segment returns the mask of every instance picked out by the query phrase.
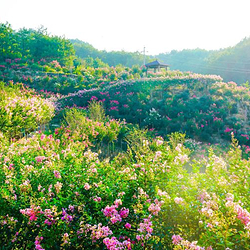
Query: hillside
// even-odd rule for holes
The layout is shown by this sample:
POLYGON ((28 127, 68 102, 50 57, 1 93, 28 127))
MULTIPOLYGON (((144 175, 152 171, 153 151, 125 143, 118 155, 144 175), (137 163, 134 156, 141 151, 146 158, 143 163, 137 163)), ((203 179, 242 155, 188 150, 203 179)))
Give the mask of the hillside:
POLYGON ((182 132, 187 134, 187 136, 198 140, 210 142, 218 142, 222 139, 230 140, 231 136, 229 132, 233 131, 238 140, 242 143, 248 145, 249 131, 250 92, 247 88, 238 86, 234 82, 224 83, 220 77, 211 75, 204 75, 176 72, 169 72, 165 77, 134 80, 116 82, 118 83, 106 87, 83 91, 64 97, 59 100, 59 105, 64 106, 75 106, 86 108, 91 100, 95 100, 103 103, 107 114, 117 119, 124 119, 128 122, 145 127, 152 131, 155 130, 158 135, 165 136, 173 132, 182 132))
MULTIPOLYGON (((66 67, 70 70, 65 70, 65 72, 71 72, 80 65, 87 67, 100 68, 121 66, 125 67, 131 67, 135 65, 142 66, 144 61, 144 57, 142 52, 136 52, 114 51, 108 52, 104 50, 102 51, 95 48, 90 44, 76 39, 69 40, 62 37, 55 36, 51 36, 43 26, 36 30, 23 28, 17 31, 13 30, 10 24, 0 24, 0 68, 5 66, 6 60, 21 59, 23 63, 30 64, 36 64, 42 60, 45 60, 46 64, 56 60, 62 67, 66 67)), ((189 71, 204 74, 213 74, 220 75, 226 82, 233 81, 241 85, 250 80, 250 77, 248 68, 249 64, 250 38, 246 38, 234 46, 220 50, 208 51, 201 49, 187 49, 180 51, 173 50, 168 53, 163 53, 153 56, 147 55, 145 58, 148 63, 156 58, 169 65, 172 70, 189 71)), ((39 64, 35 66, 39 69, 39 64)))
MULTIPOLYGON (((218 75, 176 71, 145 72, 145 68, 135 65, 128 67, 120 65, 111 68, 103 58, 94 58, 101 51, 95 51, 91 45, 76 41, 88 56, 83 60, 76 56, 72 43, 67 39, 47 34, 46 29, 13 31, 9 24, 0 25, 0 206, 0 249, 53 249, 72 250, 89 249, 128 250, 161 249, 216 250, 233 249, 248 250, 250 245, 250 202, 249 198, 250 182, 250 84, 241 86, 232 81, 226 82, 218 75), (88 49, 93 50, 91 57, 87 54, 88 49)), ((201 64, 210 56, 204 51, 197 51, 199 55, 195 60, 201 64)), ((123 63, 129 65, 134 55, 136 60, 142 57, 131 54, 131 58, 123 63)), ((127 54, 122 52, 118 61, 127 58, 127 54)), ((222 52, 214 62, 226 54, 222 52)), ((241 47, 249 46, 246 40, 241 47)))
MULTIPOLYGON (((248 140, 249 86, 240 87, 231 82, 223 83, 221 77, 183 73, 179 71, 164 71, 156 73, 150 72, 145 79, 145 69, 135 66, 131 68, 122 66, 110 67, 99 59, 94 59, 94 53, 84 61, 76 61, 73 48, 69 41, 63 38, 50 36, 46 33, 46 29, 13 31, 10 25, 2 25, 2 39, 6 41, 9 35, 14 39, 9 41, 9 50, 2 50, 2 59, 7 57, 11 53, 10 58, 5 59, 0 66, 0 80, 16 83, 23 82, 27 87, 35 89, 45 96, 52 96, 60 100, 56 103, 61 107, 68 107, 77 106, 86 108, 91 100, 95 100, 103 102, 107 114, 117 119, 125 119, 129 122, 151 130, 165 137, 172 132, 184 132, 191 138, 207 142, 220 142, 220 140, 230 140, 230 131, 234 131, 236 137, 242 145, 248 146, 248 140), (38 43, 45 50, 47 45, 51 48, 44 54, 35 54, 38 43), (24 39, 24 33, 26 38, 26 49, 22 50, 22 43, 20 39, 24 39), (14 40, 19 38, 18 46, 14 46, 14 40), (55 55, 59 47, 64 49, 55 55), (18 54, 21 58, 13 58, 18 54)), ((196 50, 196 61, 201 63, 208 54, 206 51, 196 50)), ((91 45, 74 40, 73 42, 86 47, 85 54, 89 49, 95 51, 91 45)), ((247 40, 242 43, 241 47, 246 48, 247 40)), ((191 60, 191 51, 185 51, 191 60)), ((8 45, 3 42, 3 47, 8 45)))
MULTIPOLYGON (((242 152, 233 136, 230 150, 222 157, 214 153, 212 149, 202 151, 202 155, 191 159, 190 143, 197 149, 195 141, 187 141, 184 135, 176 133, 171 134, 167 140, 120 121, 105 116, 101 103, 92 102, 86 110, 73 108, 66 110, 61 126, 51 131, 41 131, 15 141, 7 140, 0 135, 0 208, 0 245, 7 249, 113 249, 118 250, 145 249, 193 249, 204 250, 233 248, 247 250, 250 243, 248 224, 250 219, 249 184, 249 161, 241 158, 242 152), (229 232, 225 234, 225 227, 229 232)), ((104 89, 106 91, 99 94, 111 99, 111 107, 119 106, 118 101, 113 99, 114 95, 119 96, 134 105, 133 98, 138 104, 138 91, 135 96, 131 91, 145 86, 144 90, 151 88, 156 84, 165 86, 169 93, 176 92, 181 86, 186 88, 190 85, 192 91, 202 82, 201 89, 205 92, 204 86, 220 100, 222 89, 226 97, 233 99, 231 93, 241 104, 244 100, 235 97, 243 91, 234 84, 216 83, 220 78, 215 76, 183 75, 165 78, 143 81, 118 83, 104 89), (126 95, 121 95, 116 90, 125 91, 126 95), (109 95, 105 92, 110 89, 109 95)), ((14 105, 13 110, 25 120, 27 111, 39 115, 40 111, 31 107, 14 105)), ((3 86, 0 96, 4 101, 6 95, 20 95, 26 99, 26 94, 10 86, 3 86)), ((162 97, 157 94, 155 102, 160 101, 162 97)), ((21 128, 16 124, 12 123, 11 128, 21 128)), ((79 93, 71 97, 80 99, 79 93)), ((117 112, 117 108, 110 108, 110 111, 117 112)), ((12 120, 17 116, 7 116, 12 120)), ((193 99, 202 99, 193 95, 193 99)), ((1 130, 9 126, 2 125, 1 130)), ((151 104, 144 99, 146 105, 151 104)))

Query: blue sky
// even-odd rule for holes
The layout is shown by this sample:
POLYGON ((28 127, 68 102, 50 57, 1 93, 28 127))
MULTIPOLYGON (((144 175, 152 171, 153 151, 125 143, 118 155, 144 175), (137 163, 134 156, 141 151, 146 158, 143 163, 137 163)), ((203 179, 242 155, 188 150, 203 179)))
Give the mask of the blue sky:
POLYGON ((205 49, 218 49, 233 46, 244 38, 250 36, 249 8, 250 2, 247 0, 240 0, 236 1, 230 0, 158 0, 151 1, 145 0, 72 0, 45 0, 41 1, 33 0, 0 0, 1 4, 0 11, 0 22, 4 22, 8 21, 15 30, 23 27, 30 28, 36 28, 42 25, 46 27, 49 33, 53 35, 65 36, 67 38, 77 38, 91 44, 98 49, 104 49, 108 51, 114 50, 137 51, 142 51, 145 45, 148 54, 155 54, 168 52, 174 49, 176 50, 200 48, 205 49))

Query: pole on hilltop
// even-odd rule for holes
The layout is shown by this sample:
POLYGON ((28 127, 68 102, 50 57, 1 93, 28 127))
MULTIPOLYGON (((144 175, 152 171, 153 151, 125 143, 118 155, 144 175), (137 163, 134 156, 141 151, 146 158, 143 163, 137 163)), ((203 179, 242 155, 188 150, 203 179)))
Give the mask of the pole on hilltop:
POLYGON ((146 55, 147 54, 145 53, 149 51, 146 51, 146 47, 144 45, 143 52, 142 50, 144 57, 144 64, 143 65, 145 66, 146 55))

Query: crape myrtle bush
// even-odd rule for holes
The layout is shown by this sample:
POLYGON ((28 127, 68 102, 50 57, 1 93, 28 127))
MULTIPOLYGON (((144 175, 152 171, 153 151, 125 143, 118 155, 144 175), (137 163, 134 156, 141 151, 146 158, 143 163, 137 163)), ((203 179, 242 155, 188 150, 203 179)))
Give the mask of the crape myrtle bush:
MULTIPOLYGON (((241 159, 241 150, 233 136, 232 146, 225 158, 215 155, 211 149, 208 158, 199 159, 191 162, 189 158, 190 151, 184 147, 185 137, 176 133, 169 136, 169 141, 165 141, 160 137, 148 138, 145 131, 134 128, 127 133, 128 150, 111 159, 100 160, 93 145, 102 129, 109 130, 108 124, 94 122, 88 131, 82 127, 90 126, 90 120, 82 118, 75 110, 69 111, 68 116, 77 115, 77 121, 82 120, 73 131, 72 119, 66 117, 67 123, 53 133, 37 133, 31 138, 20 140, 9 145, 5 143, 0 150, 0 185, 1 189, 0 200, 0 244, 5 249, 154 249, 196 249, 200 250, 223 249, 249 249, 250 218, 249 185, 249 161, 241 159), (192 167, 191 173, 186 171, 187 164, 192 167), (96 132, 98 126, 102 127, 96 132)), ((116 132, 113 138, 117 138, 123 125, 116 120, 116 132)))
POLYGON ((48 100, 44 99, 33 91, 27 88, 22 84, 18 84, 14 85, 13 82, 5 83, 0 81, 0 130, 8 139, 15 138, 20 138, 21 134, 27 133, 37 128, 39 125, 47 123, 54 115, 54 106, 52 102, 48 100))
POLYGON ((6 59, 6 62, 0 64, 0 80, 7 81, 12 80, 15 82, 21 82, 34 89, 63 94, 68 94, 79 90, 88 89, 96 87, 100 87, 115 83, 118 80, 123 80, 140 78, 142 73, 138 66, 138 72, 136 71, 137 67, 135 66, 131 68, 121 66, 111 67, 99 67, 97 68, 80 65, 76 67, 71 67, 61 66, 57 60, 50 61, 42 59, 37 62, 33 60, 26 60, 18 58, 16 59, 6 59))
POLYGON ((0 159, 0 184, 1 188, 0 201, 0 244, 5 249, 100 249, 138 249, 149 248, 158 243, 160 239, 154 232, 155 220, 159 213, 164 200, 157 185, 178 171, 179 165, 170 172, 168 166, 174 164, 175 157, 184 157, 183 164, 187 157, 188 150, 183 148, 181 152, 171 147, 161 138, 147 140, 143 133, 137 133, 143 137, 136 138, 136 132, 132 131, 127 141, 137 141, 137 145, 131 145, 127 153, 118 156, 111 161, 107 159, 100 161, 97 154, 91 150, 93 143, 103 131, 112 130, 114 141, 120 132, 119 127, 124 126, 116 121, 116 125, 104 124, 102 122, 96 123, 82 117, 81 124, 89 127, 89 131, 81 127, 71 132, 71 122, 66 126, 56 129, 53 134, 38 133, 27 139, 23 139, 1 148, 0 159), (163 161, 166 166, 161 166, 163 161))
POLYGON ((239 86, 232 82, 226 83, 221 82, 221 78, 217 76, 192 74, 188 73, 179 75, 175 74, 162 78, 143 79, 130 81, 123 81, 101 89, 84 90, 67 96, 59 100, 61 107, 75 105, 84 108, 88 106, 90 101, 95 100, 103 103, 106 109, 106 113, 115 118, 120 119, 125 118, 127 122, 136 123, 148 128, 152 130, 156 129, 159 135, 165 136, 167 134, 177 131, 184 132, 190 137, 210 142, 213 140, 210 134, 214 134, 218 138, 226 139, 230 141, 230 133, 232 130, 240 143, 249 146, 249 135, 247 131, 249 103, 250 95, 246 88, 239 86))
POLYGON ((162 220, 167 230, 174 223, 178 225, 172 237, 172 241, 175 249, 249 249, 249 233, 250 220, 248 192, 249 192, 249 161, 241 159, 241 150, 233 136, 232 139, 232 147, 225 158, 216 156, 211 149, 209 157, 201 160, 195 160, 191 165, 193 169, 192 173, 188 174, 178 174, 172 182, 168 182, 165 188, 171 198, 162 206, 162 220), (205 167, 205 171, 200 169, 205 167))

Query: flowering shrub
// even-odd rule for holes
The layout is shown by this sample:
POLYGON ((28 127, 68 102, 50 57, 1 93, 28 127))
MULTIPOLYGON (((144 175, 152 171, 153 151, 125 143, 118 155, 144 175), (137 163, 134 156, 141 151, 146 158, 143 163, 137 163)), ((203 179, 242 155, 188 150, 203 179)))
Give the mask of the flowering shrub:
POLYGON ((147 138, 146 133, 140 130, 126 128, 127 136, 128 150, 119 154, 111 160, 107 158, 100 159, 96 149, 96 142, 116 140, 121 132, 122 127, 126 125, 115 120, 105 121, 92 121, 79 111, 73 109, 66 112, 65 124, 50 134, 36 133, 30 138, 17 141, 0 149, 0 202, 1 206, 0 217, 1 246, 12 249, 18 248, 54 249, 103 249, 202 249, 206 250, 217 249, 248 249, 249 243, 250 205, 249 198, 249 161, 241 159, 241 151, 233 137, 232 147, 225 158, 218 157, 211 149, 207 158, 190 160, 190 152, 182 143, 186 141, 183 135, 174 134, 170 136, 168 142, 161 137, 147 138))
MULTIPOLYGON (((125 154, 118 156, 110 163, 106 158, 103 162, 98 159, 98 154, 91 150, 90 137, 85 130, 70 131, 70 122, 68 127, 57 129, 54 134, 47 135, 39 133, 28 139, 23 138, 2 150, 0 156, 1 169, 0 173, 1 183, 1 193, 0 200, 1 208, 0 215, 1 245, 13 248, 34 248, 38 249, 65 248, 80 249, 93 247, 97 249, 104 246, 108 249, 129 249, 153 246, 154 218, 159 216, 163 202, 162 198, 157 192, 157 185, 168 176, 167 164, 173 164, 174 158, 169 156, 180 154, 175 149, 171 150, 167 144, 162 138, 156 140, 143 142, 142 148, 146 157, 138 158, 141 154, 137 153, 132 158, 125 154), (165 161, 166 168, 161 166, 161 161, 165 161)), ((112 121, 108 124, 99 124, 108 128, 112 121)), ((86 121, 90 125, 92 121, 86 121)))
POLYGON ((54 115, 54 108, 53 104, 49 101, 40 97, 27 89, 23 89, 22 85, 18 86, 14 88, 5 86, 4 83, 0 83, 2 87, 0 91, 0 131, 5 134, 9 138, 20 137, 21 132, 26 133, 36 129, 39 125, 47 123, 54 115))
MULTIPOLYGON (((36 133, 29 138, 22 138, 9 144, 8 139, 30 129, 35 129, 37 125, 48 121, 53 115, 54 108, 51 103, 22 86, 17 87, 1 85, 0 118, 0 244, 5 249, 182 249, 210 250, 215 249, 249 249, 250 221, 249 180, 249 160, 241 158, 242 154, 248 155, 250 151, 248 145, 241 148, 234 137, 235 135, 240 143, 248 144, 250 136, 244 129, 247 116, 249 94, 246 89, 233 83, 220 83, 220 77, 178 73, 161 78, 133 81, 122 81, 102 88, 81 91, 61 98, 60 105, 69 105, 75 102, 81 109, 72 108, 66 109, 63 124, 52 132, 36 133), (169 136, 169 141, 165 141, 161 136, 153 136, 158 132, 165 134, 178 130, 186 130, 189 134, 205 138, 215 132, 224 138, 232 138, 232 147, 223 157, 216 155, 212 149, 198 157, 183 145, 197 151, 198 145, 194 139, 186 141, 184 135, 176 133, 169 136), (112 118, 105 117, 103 106, 111 117, 124 118, 147 127, 152 137, 145 131, 112 118), (114 154, 110 154, 110 144, 113 148, 114 154)), ((119 77, 112 68, 113 77, 119 77)), ((58 89, 61 83, 57 82, 58 89)))
POLYGON ((227 140, 229 145, 230 137, 230 132, 233 132, 241 145, 250 146, 250 135, 247 131, 247 121, 250 108, 249 103, 250 96, 249 92, 245 87, 239 86, 231 82, 227 83, 221 82, 221 78, 217 76, 193 74, 189 73, 175 74, 171 75, 170 73, 164 77, 151 78, 118 82, 110 86, 81 91, 65 96, 58 101, 62 107, 75 105, 81 107, 86 107, 91 99, 103 103, 107 114, 116 119, 124 119, 128 122, 145 127, 163 136, 177 131, 186 133, 190 138, 207 142, 220 142, 220 140, 227 140))
POLYGON ((124 80, 140 78, 139 72, 135 73, 132 69, 120 66, 114 67, 89 67, 80 65, 72 69, 71 67, 61 66, 57 60, 49 61, 41 58, 38 62, 27 60, 16 60, 7 59, 7 61, 0 65, 0 80, 6 81, 13 80, 15 83, 22 82, 28 86, 40 91, 41 90, 63 94, 68 94, 77 91, 97 87, 101 88, 113 84, 118 80, 124 80))

